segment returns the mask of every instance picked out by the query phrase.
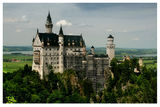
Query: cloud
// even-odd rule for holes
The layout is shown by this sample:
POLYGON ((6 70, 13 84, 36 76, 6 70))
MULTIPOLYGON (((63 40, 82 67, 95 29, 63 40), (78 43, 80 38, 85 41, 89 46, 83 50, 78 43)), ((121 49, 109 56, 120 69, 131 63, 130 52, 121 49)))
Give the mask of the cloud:
POLYGON ((81 27, 93 27, 93 25, 82 23, 77 26, 81 27))
POLYGON ((16 29, 17 34, 18 33, 22 31, 21 29, 16 29))
MULTIPOLYGON (((75 3, 74 5, 81 9, 86 10, 92 10, 103 9, 112 8, 116 8, 120 9, 124 7, 124 4, 122 3, 75 3)), ((125 3, 125 7, 129 8, 133 9, 131 8, 135 9, 140 8, 144 9, 156 7, 156 3, 125 3)))
POLYGON ((128 32, 125 28, 122 32, 128 32))
POLYGON ((73 35, 73 33, 69 33, 68 35, 73 35))
POLYGON ((63 25, 64 26, 71 26, 72 24, 72 23, 65 20, 61 20, 57 22, 56 25, 57 26, 63 25))
POLYGON ((136 37, 131 40, 133 40, 138 41, 139 39, 140 38, 136 37))
POLYGON ((106 29, 107 32, 112 32, 114 30, 110 29, 106 29))
POLYGON ((4 22, 7 23, 26 23, 30 21, 26 18, 26 15, 24 15, 19 18, 4 18, 4 22))

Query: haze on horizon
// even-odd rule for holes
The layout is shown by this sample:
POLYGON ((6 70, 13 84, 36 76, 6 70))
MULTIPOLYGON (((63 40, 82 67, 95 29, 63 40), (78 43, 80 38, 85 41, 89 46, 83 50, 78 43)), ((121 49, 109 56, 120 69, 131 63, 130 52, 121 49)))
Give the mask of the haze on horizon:
POLYGON ((3 6, 3 45, 16 46, 31 46, 33 37, 35 37, 37 27, 39 30, 39 32, 45 32, 45 24, 47 16, 49 10, 51 15, 53 24, 53 32, 58 33, 59 31, 59 25, 62 24, 63 28, 64 34, 82 34, 83 37, 87 46, 106 47, 107 39, 108 35, 110 34, 114 35, 116 47, 123 48, 157 48, 157 3, 59 3, 61 4, 55 3, 49 3, 51 4, 45 3, 4 3, 3 6))

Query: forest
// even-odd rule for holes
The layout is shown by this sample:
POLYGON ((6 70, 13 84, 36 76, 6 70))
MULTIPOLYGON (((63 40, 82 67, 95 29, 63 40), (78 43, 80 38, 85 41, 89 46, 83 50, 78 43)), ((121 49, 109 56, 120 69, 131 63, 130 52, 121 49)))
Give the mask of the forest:
POLYGON ((157 103, 157 68, 148 68, 145 66, 139 68, 138 60, 135 58, 119 63, 115 57, 111 63, 111 74, 106 81, 106 87, 101 91, 97 92, 93 89, 92 85, 92 81, 88 80, 86 77, 85 71, 76 71, 71 69, 65 70, 63 74, 57 73, 53 73, 52 67, 48 67, 50 73, 42 80, 37 72, 33 71, 31 67, 26 64, 24 67, 20 69, 13 72, 3 73, 3 103, 157 103), (135 73, 134 70, 135 66, 141 73, 135 73))

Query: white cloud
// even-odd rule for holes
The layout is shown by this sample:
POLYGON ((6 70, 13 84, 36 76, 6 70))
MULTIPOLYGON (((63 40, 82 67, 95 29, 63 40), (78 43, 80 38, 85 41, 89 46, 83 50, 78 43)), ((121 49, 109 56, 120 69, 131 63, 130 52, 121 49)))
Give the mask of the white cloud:
POLYGON ((61 20, 57 22, 56 25, 57 26, 63 25, 64 26, 71 26, 73 24, 65 20, 61 20))
POLYGON ((16 29, 17 34, 18 33, 22 31, 21 29, 16 29))
POLYGON ((110 29, 105 30, 108 32, 112 32, 114 30, 110 29))
POLYGON ((69 33, 68 35, 73 35, 73 33, 69 33))
POLYGON ((92 27, 93 25, 82 23, 77 25, 80 27, 92 27))
POLYGON ((29 21, 26 17, 26 15, 24 15, 19 18, 4 18, 4 22, 7 23, 21 23, 19 22, 24 23, 29 22, 29 21))
POLYGON ((138 41, 139 39, 140 38, 136 37, 131 40, 133 40, 138 41))
POLYGON ((125 28, 122 32, 128 32, 125 28))

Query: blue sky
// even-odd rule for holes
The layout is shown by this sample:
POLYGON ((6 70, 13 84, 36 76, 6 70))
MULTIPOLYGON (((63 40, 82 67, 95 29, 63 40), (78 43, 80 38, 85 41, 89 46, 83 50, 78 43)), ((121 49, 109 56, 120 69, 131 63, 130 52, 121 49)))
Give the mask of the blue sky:
POLYGON ((112 33, 115 38, 116 47, 125 48, 157 48, 157 8, 156 4, 150 3, 91 3, 72 3, 74 4, 66 3, 59 3, 61 4, 55 3, 46 4, 36 3, 22 3, 24 4, 16 3, 3 3, 3 35, 4 33, 3 40, 3 45, 26 46, 31 46, 33 37, 35 37, 37 27, 39 30, 39 32, 45 32, 45 24, 47 15, 49 10, 51 14, 53 25, 53 32, 58 33, 59 31, 59 25, 62 24, 63 28, 64 34, 82 34, 87 46, 93 45, 96 47, 105 47, 107 42, 107 36, 112 33))

